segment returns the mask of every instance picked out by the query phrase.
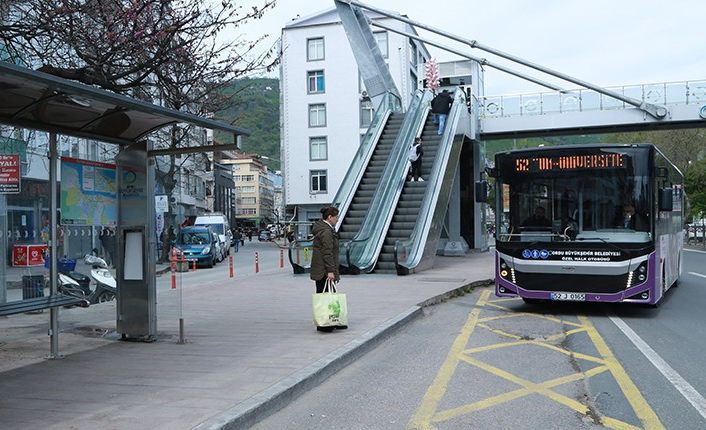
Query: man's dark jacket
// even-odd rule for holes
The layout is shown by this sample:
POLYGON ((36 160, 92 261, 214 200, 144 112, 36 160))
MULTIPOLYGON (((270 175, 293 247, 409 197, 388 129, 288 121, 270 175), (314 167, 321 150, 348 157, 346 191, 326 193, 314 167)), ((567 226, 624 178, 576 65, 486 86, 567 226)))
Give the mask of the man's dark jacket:
POLYGON ((439 114, 443 114, 448 115, 453 101, 449 93, 447 92, 443 92, 434 97, 431 103, 431 108, 432 113, 439 114))

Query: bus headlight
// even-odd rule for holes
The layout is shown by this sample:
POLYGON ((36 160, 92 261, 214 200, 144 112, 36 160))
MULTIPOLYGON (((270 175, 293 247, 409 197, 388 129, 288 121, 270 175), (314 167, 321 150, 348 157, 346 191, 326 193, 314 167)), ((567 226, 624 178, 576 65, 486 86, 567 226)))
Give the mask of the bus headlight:
POLYGON ((516 283, 516 279, 515 272, 514 268, 509 267, 509 265, 502 259, 500 259, 499 264, 500 269, 499 274, 502 278, 513 283, 516 283))
POLYGON ((644 282, 647 278, 647 261, 643 261, 634 271, 630 272, 629 271, 626 288, 633 286, 633 280, 635 284, 644 282))

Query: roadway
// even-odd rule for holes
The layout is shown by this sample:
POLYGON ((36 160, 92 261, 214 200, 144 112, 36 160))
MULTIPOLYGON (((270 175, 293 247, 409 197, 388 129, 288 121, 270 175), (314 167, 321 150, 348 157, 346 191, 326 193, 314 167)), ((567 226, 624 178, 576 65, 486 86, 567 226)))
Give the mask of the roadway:
POLYGON ((257 425, 256 429, 286 428, 327 429, 331 428, 370 429, 417 428, 421 429, 494 428, 589 429, 597 428, 706 429, 706 377, 703 360, 706 355, 706 327, 702 311, 706 301, 706 253, 686 250, 680 287, 669 290, 660 307, 594 304, 546 304, 528 305, 517 299, 498 299, 489 287, 424 310, 426 316, 416 320, 392 338, 325 382, 257 425))

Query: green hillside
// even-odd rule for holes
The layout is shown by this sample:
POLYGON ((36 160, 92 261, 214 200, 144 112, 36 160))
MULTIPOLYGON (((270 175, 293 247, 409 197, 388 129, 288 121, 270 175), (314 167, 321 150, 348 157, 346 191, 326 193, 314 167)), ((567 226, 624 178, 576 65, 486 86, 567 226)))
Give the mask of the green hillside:
MULTIPOLYGON (((252 79, 241 79, 225 90, 224 95, 233 96, 229 105, 216 113, 216 118, 240 128, 249 130, 251 135, 243 139, 242 150, 247 153, 254 153, 268 157, 274 160, 264 160, 269 167, 279 171, 280 166, 279 91, 279 83, 278 79, 258 78, 252 79)), ((231 142, 233 138, 220 132, 216 132, 216 139, 222 142, 231 142)))

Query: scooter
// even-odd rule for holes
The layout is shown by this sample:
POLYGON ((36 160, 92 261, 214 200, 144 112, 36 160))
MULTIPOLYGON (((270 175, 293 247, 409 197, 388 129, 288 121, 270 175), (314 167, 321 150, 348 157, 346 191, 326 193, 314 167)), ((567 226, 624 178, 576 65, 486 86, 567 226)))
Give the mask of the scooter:
POLYGON ((92 265, 91 277, 95 283, 95 288, 89 297, 90 302, 93 304, 109 301, 115 299, 117 290, 117 284, 111 273, 108 269, 108 266, 104 259, 88 253, 84 258, 84 263, 92 265))
MULTIPOLYGON (((81 284, 73 278, 65 273, 59 272, 58 277, 57 289, 59 293, 69 296, 72 296, 83 300, 83 302, 77 306, 84 307, 89 307, 91 302, 89 297, 86 293, 85 290, 81 284)), ((75 306, 73 305, 64 307, 69 308, 75 306)))

